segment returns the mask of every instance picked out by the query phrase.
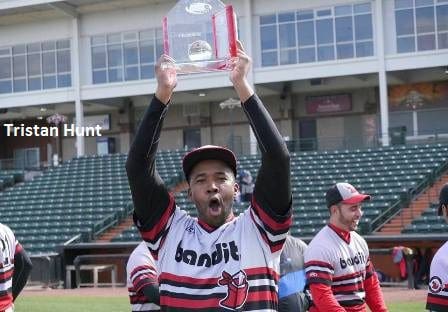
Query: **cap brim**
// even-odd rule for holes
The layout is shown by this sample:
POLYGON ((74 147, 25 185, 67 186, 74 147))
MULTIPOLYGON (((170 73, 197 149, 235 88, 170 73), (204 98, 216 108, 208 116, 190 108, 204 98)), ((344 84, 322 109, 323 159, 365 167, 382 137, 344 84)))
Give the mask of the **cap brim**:
POLYGON ((370 200, 371 198, 371 196, 366 194, 358 194, 356 195, 351 197, 351 198, 341 201, 341 203, 346 204, 357 204, 361 202, 370 200))
POLYGON ((218 160, 222 161, 228 165, 236 177, 236 168, 237 164, 235 155, 229 149, 217 146, 205 147, 199 148, 190 152, 186 154, 183 160, 183 168, 185 176, 188 180, 191 173, 195 165, 204 160, 218 160))

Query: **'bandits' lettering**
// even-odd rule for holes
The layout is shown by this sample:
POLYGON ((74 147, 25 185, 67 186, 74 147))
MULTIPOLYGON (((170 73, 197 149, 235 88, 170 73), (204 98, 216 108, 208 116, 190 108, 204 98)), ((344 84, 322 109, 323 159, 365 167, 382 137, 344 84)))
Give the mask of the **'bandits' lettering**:
POLYGON ((360 252, 358 252, 355 256, 355 257, 344 259, 340 258, 340 265, 342 269, 344 269, 348 266, 352 266, 366 263, 366 258, 364 254, 360 252))
POLYGON ((180 241, 177 247, 175 258, 176 261, 179 262, 183 261, 184 263, 192 265, 210 267, 211 265, 215 265, 223 261, 223 259, 226 264, 230 260, 230 256, 233 260, 237 261, 240 259, 237 246, 234 241, 228 243, 221 243, 215 244, 216 250, 210 255, 205 253, 198 255, 196 251, 187 249, 184 249, 181 247, 182 241, 180 241))

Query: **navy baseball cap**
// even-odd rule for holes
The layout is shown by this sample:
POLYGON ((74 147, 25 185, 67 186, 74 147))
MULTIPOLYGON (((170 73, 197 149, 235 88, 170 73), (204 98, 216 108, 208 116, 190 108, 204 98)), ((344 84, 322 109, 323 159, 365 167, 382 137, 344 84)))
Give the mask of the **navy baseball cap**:
POLYGON ((329 208, 333 205, 340 203, 347 204, 357 204, 364 201, 371 199, 371 196, 366 194, 362 194, 357 191, 355 187, 348 183, 337 183, 331 187, 326 193, 326 197, 327 207, 329 208))
POLYGON ((185 176, 188 182, 191 171, 195 165, 204 160, 218 160, 222 161, 228 165, 233 172, 236 177, 237 173, 237 163, 236 158, 233 152, 229 149, 224 147, 212 145, 206 145, 195 149, 189 152, 184 156, 182 165, 185 176))
POLYGON ((448 184, 445 184, 442 188, 439 195, 439 202, 438 215, 441 216, 443 215, 442 210, 442 206, 444 205, 448 207, 448 184))

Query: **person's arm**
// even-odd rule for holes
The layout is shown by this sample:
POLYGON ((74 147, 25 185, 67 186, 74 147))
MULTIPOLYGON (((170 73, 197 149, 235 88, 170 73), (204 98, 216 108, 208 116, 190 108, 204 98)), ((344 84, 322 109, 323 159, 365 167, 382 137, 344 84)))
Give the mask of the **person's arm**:
POLYGON ((242 107, 248 119, 252 129, 256 137, 262 156, 262 163, 257 176, 254 189, 254 199, 267 214, 273 219, 281 223, 285 221, 284 217, 289 217, 290 213, 291 203, 290 164, 290 155, 285 143, 269 113, 251 87, 246 78, 251 62, 250 58, 246 55, 240 43, 239 43, 238 56, 238 60, 233 69, 230 78, 239 97, 242 103, 242 107))
POLYGON ((159 287, 158 283, 153 283, 155 284, 149 284, 145 286, 141 289, 141 291, 149 301, 158 305, 160 305, 160 298, 159 287))
POLYGON ((310 289, 312 301, 314 306, 316 306, 320 311, 343 312, 347 312, 338 302, 335 298, 331 290, 331 286, 324 283, 314 283, 310 285, 310 289))
POLYGON ((312 304, 317 307, 319 311, 345 312, 345 310, 336 299, 331 288, 334 274, 334 268, 331 258, 331 254, 328 254, 321 245, 314 245, 312 241, 305 251, 305 269, 307 282, 311 295, 312 304))
POLYGON ((388 310, 385 304, 379 282, 372 263, 369 258, 367 262, 366 273, 366 278, 364 282, 364 287, 366 295, 365 299, 367 304, 372 312, 387 312, 388 310))
POLYGON ((19 243, 16 248, 16 252, 14 256, 14 270, 12 280, 12 290, 13 300, 15 300, 23 289, 26 284, 32 268, 32 264, 30 258, 19 243))
POLYGON ((163 121, 168 109, 168 105, 174 88, 177 82, 175 69, 169 66, 162 67, 162 63, 167 64, 171 61, 167 56, 162 56, 156 65, 156 75, 158 83, 157 89, 155 95, 145 113, 130 149, 126 163, 126 169, 131 190, 134 206, 134 217, 136 225, 141 229, 146 230, 153 229, 142 234, 143 238, 147 241, 155 242, 156 238, 160 236, 171 212, 173 211, 173 200, 155 168, 155 159, 163 121))
POLYGON ((283 297, 279 299, 279 307, 278 311, 281 312, 292 312, 290 311, 299 312, 303 312, 307 311, 309 307, 309 303, 308 299, 305 294, 306 293, 301 292, 297 292, 284 297, 283 297))

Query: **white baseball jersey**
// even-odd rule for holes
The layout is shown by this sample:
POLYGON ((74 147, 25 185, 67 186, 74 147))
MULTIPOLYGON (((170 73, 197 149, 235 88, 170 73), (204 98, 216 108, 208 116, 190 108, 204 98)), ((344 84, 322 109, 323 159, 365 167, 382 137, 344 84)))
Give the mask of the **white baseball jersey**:
POLYGON ((354 231, 350 232, 350 242, 344 240, 341 233, 337 233, 334 229, 327 225, 314 237, 305 252, 305 268, 308 284, 318 283, 330 285, 335 298, 342 307, 346 306, 363 305, 365 301, 364 280, 373 274, 373 269, 370 263, 368 246, 364 239, 354 231))
POLYGON ((430 268, 430 277, 428 291, 427 302, 426 309, 433 311, 448 311, 448 242, 446 242, 437 252, 433 258, 430 268))
POLYGON ((155 263, 147 247, 145 242, 141 242, 134 250, 131 254, 127 263, 126 269, 127 273, 127 284, 132 311, 160 311, 160 307, 147 299, 143 292, 143 288, 149 284, 157 283, 157 275, 155 263))
POLYGON ((175 208, 174 199, 171 197, 169 206, 156 226, 147 231, 141 230, 141 234, 156 260, 159 275, 160 299, 162 310, 167 311, 191 310, 198 311, 277 311, 278 305, 277 284, 279 277, 279 256, 291 222, 290 216, 272 218, 253 201, 252 206, 239 216, 215 229, 187 215, 185 211, 175 208))
POLYGON ((16 239, 13 233, 9 227, 5 225, 0 223, 0 311, 12 309, 13 304, 12 289, 12 280, 14 269, 14 257, 16 253, 23 249, 16 239))

